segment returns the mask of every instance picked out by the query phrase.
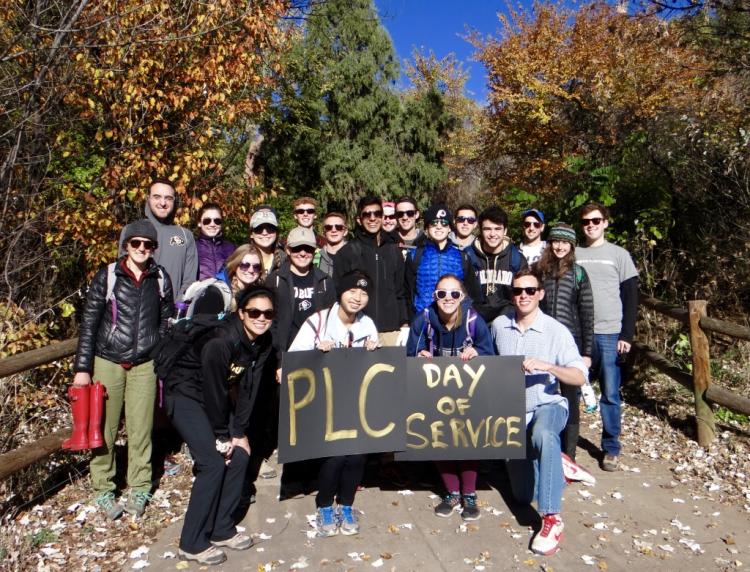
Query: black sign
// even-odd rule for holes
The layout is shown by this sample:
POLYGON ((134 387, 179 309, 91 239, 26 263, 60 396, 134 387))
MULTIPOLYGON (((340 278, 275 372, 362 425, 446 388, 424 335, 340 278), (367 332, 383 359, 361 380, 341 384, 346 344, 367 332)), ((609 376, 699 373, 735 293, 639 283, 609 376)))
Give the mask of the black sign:
POLYGON ((406 450, 396 454, 396 460, 453 460, 525 458, 526 429, 525 420, 525 388, 521 356, 494 357, 477 357, 469 361, 448 357, 424 358, 407 358, 408 387, 407 391, 406 450))
POLYGON ((321 457, 403 450, 405 446, 406 390, 406 360, 403 348, 382 348, 369 352, 364 349, 335 349, 326 353, 316 350, 283 354, 280 409, 278 455, 281 463, 321 457))

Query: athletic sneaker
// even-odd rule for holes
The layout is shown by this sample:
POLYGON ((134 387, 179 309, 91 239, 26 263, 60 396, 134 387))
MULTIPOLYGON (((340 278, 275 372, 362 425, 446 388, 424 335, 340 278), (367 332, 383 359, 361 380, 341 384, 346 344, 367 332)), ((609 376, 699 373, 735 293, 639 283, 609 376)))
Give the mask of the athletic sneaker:
POLYGON ((322 507, 318 508, 317 513, 316 522, 319 536, 323 537, 327 537, 335 535, 338 533, 338 523, 332 506, 322 507))
POLYGON ((545 514, 542 523, 542 528, 535 536, 531 544, 531 549, 534 553, 547 556, 554 554, 558 549, 563 536, 564 523, 558 514, 545 514))
POLYGON ((252 538, 244 534, 237 532, 234 536, 228 539, 219 541, 212 540, 211 543, 215 546, 229 548, 235 550, 245 550, 250 548, 254 542, 252 538))
POLYGON ((463 508, 461 514, 463 521, 472 521, 477 520, 482 516, 479 508, 477 505, 477 497, 475 492, 471 494, 463 495, 463 508))
POLYGON ((568 483, 573 482, 583 482, 590 485, 596 485, 596 478, 570 458, 567 454, 561 453, 564 477, 568 483))
POLYGON ((601 465, 602 470, 609 472, 619 471, 619 456, 611 454, 605 454, 602 460, 601 465))
POLYGON ((146 504, 150 501, 152 497, 151 493, 144 491, 132 491, 131 489, 126 503, 123 510, 136 517, 140 517, 145 513, 146 504))
POLYGON ((205 565, 217 565, 223 563, 227 558, 225 553, 214 546, 212 546, 199 553, 189 553, 179 548, 178 555, 181 560, 193 561, 205 565))
POLYGON ((354 535, 359 533, 359 523, 352 506, 346 505, 341 505, 337 507, 337 517, 340 532, 344 535, 354 535))
POLYGON ((444 496, 441 502, 434 509, 436 515, 442 517, 449 517, 461 508, 461 495, 457 492, 453 492, 444 496))
POLYGON ((124 510, 121 504, 116 501, 114 491, 108 491, 99 494, 95 499, 94 502, 101 510, 103 510, 108 519, 113 520, 117 520, 122 515, 124 510))

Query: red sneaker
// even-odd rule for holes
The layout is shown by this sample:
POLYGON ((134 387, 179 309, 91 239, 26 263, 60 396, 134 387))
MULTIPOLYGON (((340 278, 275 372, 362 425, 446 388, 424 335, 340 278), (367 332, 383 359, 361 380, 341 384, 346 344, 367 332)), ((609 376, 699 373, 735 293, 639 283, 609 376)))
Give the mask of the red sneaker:
POLYGON ((552 555, 558 550, 561 539, 562 541, 564 525, 562 520, 558 514, 548 514, 543 516, 542 528, 535 536, 531 544, 531 550, 535 553, 546 556, 552 555))

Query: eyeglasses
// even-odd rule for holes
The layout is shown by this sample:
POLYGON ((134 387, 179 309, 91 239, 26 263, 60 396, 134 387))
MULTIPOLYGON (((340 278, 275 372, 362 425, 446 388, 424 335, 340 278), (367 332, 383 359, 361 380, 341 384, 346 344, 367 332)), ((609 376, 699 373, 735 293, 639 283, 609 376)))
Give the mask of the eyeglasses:
POLYGON ((604 219, 601 217, 594 217, 590 218, 582 218, 581 221, 581 226, 586 227, 593 224, 595 226, 599 225, 604 219))
POLYGON ((383 214, 383 210, 373 210, 369 211, 362 211, 360 216, 363 218, 377 219, 382 218, 383 214))
POLYGON ((441 226, 446 227, 450 226, 448 220, 446 219, 436 219, 432 221, 430 221, 429 226, 432 227, 441 226))
POLYGON ((270 234, 277 234, 277 228, 270 224, 264 224, 254 228, 252 232, 255 234, 261 234, 265 233, 270 234))
POLYGON ((243 309, 244 313, 251 319, 256 319, 262 316, 268 320, 272 320, 275 316, 275 310, 262 310, 257 308, 249 307, 243 309))
POLYGON ((326 232, 329 232, 334 230, 338 231, 342 231, 345 230, 346 226, 345 225, 337 224, 327 224, 323 226, 323 227, 326 232))
POLYGON ((408 218, 412 218, 416 215, 416 211, 414 210, 405 210, 403 211, 396 211, 396 217, 398 218, 402 218, 406 217, 408 218))
POLYGON ((532 296, 536 294, 541 288, 537 287, 513 287, 512 292, 514 296, 520 296, 524 291, 527 295, 532 296))
POLYGON ((313 255, 315 251, 315 248, 307 245, 298 245, 293 247, 289 247, 290 251, 293 253, 300 253, 302 252, 313 255))
POLYGON ((208 218, 203 218, 201 222, 202 222, 203 225, 207 225, 211 224, 212 220, 215 225, 222 225, 224 219, 220 218, 212 218, 206 217, 208 218))
POLYGON ((456 216, 456 218, 455 219, 457 223, 466 223, 473 224, 477 222, 477 218, 469 216, 456 216))
POLYGON ((246 272, 250 270, 254 273, 260 273, 262 269, 262 265, 260 263, 240 262, 237 268, 242 271, 246 272))
POLYGON ((294 210, 294 214, 298 215, 302 215, 305 214, 310 215, 315 214, 315 208, 298 208, 294 210))
POLYGON ((153 251, 157 247, 156 243, 150 240, 136 239, 134 238, 129 241, 129 245, 134 249, 139 249, 143 244, 143 248, 148 251, 153 251))
POLYGON ((529 228, 533 226, 534 228, 538 229, 542 227, 543 223, 536 221, 523 221, 523 227, 525 228, 529 228))
POLYGON ((459 290, 437 289, 435 293, 436 298, 442 300, 449 296, 454 300, 458 300, 462 296, 463 292, 459 290))
POLYGON ((390 215, 385 215, 382 217, 386 220, 396 220, 396 215, 394 214, 390 215))

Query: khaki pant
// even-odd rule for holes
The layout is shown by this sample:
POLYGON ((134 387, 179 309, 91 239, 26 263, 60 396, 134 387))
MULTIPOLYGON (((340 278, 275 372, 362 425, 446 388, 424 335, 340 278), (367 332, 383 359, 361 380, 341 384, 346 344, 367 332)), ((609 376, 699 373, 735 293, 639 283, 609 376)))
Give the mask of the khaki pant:
POLYGON ((105 401, 103 428, 104 446, 94 450, 90 466, 90 470, 93 489, 97 493, 115 490, 114 478, 116 471, 114 453, 114 445, 124 404, 125 414, 125 424, 128 441, 128 457, 127 484, 134 491, 150 492, 152 485, 152 471, 151 464, 153 415, 157 383, 152 361, 136 366, 129 370, 125 370, 118 364, 96 357, 94 363, 93 382, 99 381, 106 387, 107 397, 105 401))
POLYGON ((398 345, 396 343, 400 330, 385 332, 379 332, 379 344, 384 347, 394 347, 398 345))

